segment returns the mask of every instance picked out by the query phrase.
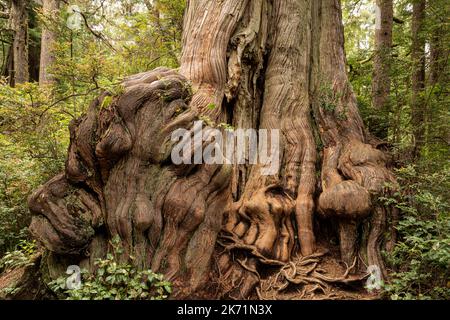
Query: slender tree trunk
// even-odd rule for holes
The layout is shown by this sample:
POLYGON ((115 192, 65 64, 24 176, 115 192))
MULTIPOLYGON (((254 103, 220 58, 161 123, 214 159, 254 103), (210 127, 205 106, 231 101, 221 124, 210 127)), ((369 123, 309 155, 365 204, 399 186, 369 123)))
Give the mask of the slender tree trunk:
MULTIPOLYGON (((42 29, 41 44, 40 62, 39 77, 39 85, 43 85, 53 83, 54 79, 53 75, 49 71, 54 61, 54 54, 53 50, 57 39, 57 35, 54 30, 50 27, 44 24, 42 29)), ((43 13, 45 17, 51 17, 58 16, 59 8, 59 0, 43 0, 43 13)))
POLYGON ((13 57, 14 73, 13 77, 14 79, 13 84, 23 83, 29 81, 28 46, 28 23, 27 0, 11 0, 10 26, 14 33, 13 38, 13 57))
POLYGON ((412 33, 412 63, 413 67, 412 76, 412 99, 411 103, 412 115, 412 123, 414 138, 414 147, 413 156, 415 157, 419 156, 425 141, 425 115, 426 113, 424 100, 425 78, 425 39, 423 34, 426 0, 418 0, 413 2, 412 33))
POLYGON ((6 55, 4 66, 2 72, 2 76, 7 77, 9 82, 9 85, 13 87, 13 46, 11 45, 8 50, 7 53, 7 57, 6 55))
POLYGON ((388 134, 387 130, 389 120, 388 116, 390 108, 390 74, 391 58, 392 38, 393 16, 393 5, 392 0, 376 0, 377 11, 375 37, 375 47, 372 84, 372 104, 375 109, 382 114, 380 128, 378 135, 381 139, 386 139, 388 134))
MULTIPOLYGON (((110 106, 101 108, 107 92, 93 102, 87 114, 70 125, 71 139, 65 171, 34 192, 28 201, 34 215, 30 230, 55 258, 47 261, 48 268, 55 269, 58 261, 79 256, 78 263, 91 268, 95 258, 104 254, 108 239, 119 235, 125 248, 123 260, 133 255, 136 266, 162 272, 175 285, 174 297, 264 297, 278 294, 277 288, 300 285, 310 298, 318 288, 325 292, 335 283, 362 283, 366 271, 355 257, 364 257, 366 263, 384 269, 380 253, 389 210, 371 199, 383 192, 385 182, 395 182, 386 165, 386 158, 365 131, 347 75, 340 1, 334 0, 231 0, 219 1, 188 1, 185 17, 180 71, 162 68, 129 77, 123 84, 125 93, 114 98, 110 106), (175 129, 184 128, 192 135, 197 131, 192 122, 197 119, 207 119, 206 128, 224 122, 238 129, 256 128, 280 133, 279 167, 275 174, 265 175, 261 172, 262 164, 195 164, 175 165, 170 158, 174 145, 169 136, 175 129), (340 245, 335 249, 330 240, 336 235, 340 245)), ((194 147, 199 148, 207 142, 194 142, 194 147)))

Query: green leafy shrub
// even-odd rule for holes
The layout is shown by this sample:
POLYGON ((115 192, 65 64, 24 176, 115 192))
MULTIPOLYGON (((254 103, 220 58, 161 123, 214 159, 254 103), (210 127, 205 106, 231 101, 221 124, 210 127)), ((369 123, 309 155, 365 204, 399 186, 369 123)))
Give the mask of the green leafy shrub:
POLYGON ((31 217, 27 205, 27 196, 39 185, 63 169, 65 151, 69 142, 67 126, 71 119, 69 116, 63 116, 59 108, 52 106, 48 98, 50 92, 34 83, 27 83, 18 85, 13 89, 0 80, 0 147, 1 151, 0 162, 0 257, 6 252, 14 250, 20 240, 29 239, 27 229, 31 217))
POLYGON ((392 253, 388 257, 391 264, 398 271, 393 273, 391 281, 384 286, 385 295, 392 299, 450 299, 450 226, 448 192, 450 185, 450 169, 444 168, 438 172, 431 174, 419 174, 416 167, 408 166, 397 171, 401 188, 392 198, 381 198, 385 203, 397 207, 402 213, 398 226, 399 241, 392 253))
POLYGON ((66 277, 61 277, 51 282, 49 286, 60 298, 70 300, 160 300, 168 298, 172 290, 171 283, 164 280, 164 275, 155 273, 150 270, 138 270, 129 263, 119 262, 118 256, 124 252, 119 245, 119 239, 114 237, 112 244, 114 249, 113 254, 108 253, 105 259, 99 259, 95 261, 96 270, 92 273, 82 269, 81 276, 81 288, 71 290, 66 288, 66 277))

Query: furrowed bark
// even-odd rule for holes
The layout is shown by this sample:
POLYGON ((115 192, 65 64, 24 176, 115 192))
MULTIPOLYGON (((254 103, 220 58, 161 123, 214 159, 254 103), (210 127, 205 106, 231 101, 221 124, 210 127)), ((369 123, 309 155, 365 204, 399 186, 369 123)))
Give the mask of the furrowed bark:
POLYGON ((105 106, 106 92, 94 101, 85 115, 70 125, 71 140, 65 172, 38 189, 28 200, 34 215, 31 230, 44 246, 55 254, 78 256, 81 264, 92 266, 94 258, 104 253, 107 239, 118 235, 125 248, 122 260, 133 256, 135 265, 165 274, 175 287, 174 297, 227 297, 232 298, 261 297, 270 290, 264 285, 271 277, 287 279, 279 292, 292 285, 314 285, 310 294, 314 295, 318 288, 325 292, 329 284, 360 281, 365 277, 356 267, 355 257, 361 253, 369 263, 383 268, 380 252, 389 209, 378 206, 376 200, 386 182, 395 181, 386 166, 386 156, 370 144, 371 138, 365 131, 346 72, 342 21, 339 0, 306 1, 290 0, 208 1, 188 1, 184 26, 182 64, 179 72, 162 67, 130 77, 123 82, 124 92, 105 106), (270 133, 280 131, 280 166, 273 175, 262 174, 263 164, 195 164, 175 165, 170 157, 174 145, 169 136, 179 127, 194 135, 193 121, 209 118, 206 128, 225 122, 237 129, 265 129, 270 133), (323 273, 319 264, 330 259, 339 259, 346 267, 339 278, 323 273), (333 249, 328 238, 333 231, 340 238, 340 257, 324 254, 333 249), (317 219, 318 214, 335 226, 334 231, 327 230, 317 219), (361 224, 370 225, 368 235, 360 234, 361 224), (367 244, 360 251, 359 243, 367 244), (92 256, 81 258, 88 251, 92 256))

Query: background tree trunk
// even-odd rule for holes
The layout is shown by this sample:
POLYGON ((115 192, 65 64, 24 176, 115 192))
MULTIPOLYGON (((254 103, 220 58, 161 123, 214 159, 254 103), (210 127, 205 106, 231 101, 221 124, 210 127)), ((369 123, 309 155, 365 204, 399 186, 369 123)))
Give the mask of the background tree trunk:
MULTIPOLYGON (((49 70, 54 60, 54 56, 53 49, 57 39, 57 35, 54 30, 53 30, 44 24, 42 29, 41 42, 40 62, 39 77, 39 85, 49 84, 53 82, 53 77, 49 70)), ((45 17, 52 17, 58 15, 59 7, 59 0, 43 0, 43 5, 42 9, 45 17)))
POLYGON ((28 23, 27 0, 11 0, 10 26, 14 33, 13 36, 13 54, 14 76, 14 82, 15 84, 27 82, 29 80, 28 49, 28 23))
POLYGON ((389 119, 387 115, 389 114, 390 77, 392 38, 393 16, 393 5, 392 0, 376 0, 377 10, 377 20, 375 34, 375 46, 373 71, 372 86, 372 104, 375 109, 382 113, 382 123, 380 123, 380 129, 377 133, 377 136, 383 139, 387 138, 387 131, 389 119))
POLYGON ((425 41, 423 33, 426 1, 424 0, 413 1, 412 33, 412 63, 413 67, 412 78, 412 99, 411 103, 412 107, 412 120, 414 139, 414 149, 413 153, 414 157, 418 157, 420 155, 420 151, 425 141, 425 126, 426 128, 425 117, 426 112, 424 100, 425 78, 425 41))
POLYGON ((13 62, 13 46, 11 45, 8 50, 4 65, 2 71, 2 76, 3 76, 8 78, 8 82, 10 86, 13 86, 13 67, 14 69, 13 62))
POLYGON ((52 253, 48 263, 50 270, 70 261, 91 267, 94 259, 104 254, 108 239, 119 235, 125 248, 123 260, 133 256, 137 266, 163 273, 175 285, 174 297, 265 297, 290 286, 303 285, 303 296, 314 295, 317 289, 328 295, 331 284, 361 282, 365 276, 364 263, 384 268, 380 252, 389 211, 373 200, 384 191, 384 183, 395 181, 386 166, 387 159, 364 128, 347 75, 340 2, 336 0, 255 0, 251 1, 233 0, 217 1, 188 1, 185 17, 180 72, 162 68, 129 77, 123 82, 124 94, 114 98, 109 106, 103 106, 107 92, 93 102, 87 114, 70 124, 71 139, 65 173, 58 175, 31 195, 28 203, 34 215, 30 229, 37 239, 52 253), (176 128, 185 128, 194 134, 193 121, 207 118, 207 128, 225 122, 237 128, 280 130, 280 167, 274 175, 262 175, 260 165, 195 164, 178 166, 172 163, 170 156, 174 144, 169 137, 176 128), (331 241, 336 236, 340 245, 335 249, 331 241))
POLYGON ((439 84, 440 80, 446 76, 442 73, 445 69, 447 57, 446 56, 446 50, 442 47, 442 43, 441 39, 443 38, 443 33, 441 29, 438 29, 433 31, 430 41, 430 67, 429 84, 433 86, 439 84))

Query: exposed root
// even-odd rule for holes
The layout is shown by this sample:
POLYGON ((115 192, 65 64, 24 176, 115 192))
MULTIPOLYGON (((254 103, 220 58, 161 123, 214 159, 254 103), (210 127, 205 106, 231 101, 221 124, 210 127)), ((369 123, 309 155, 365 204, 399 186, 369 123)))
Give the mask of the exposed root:
POLYGON ((319 267, 326 252, 322 252, 304 257, 298 257, 281 267, 278 272, 261 281, 260 286, 257 290, 257 294, 260 299, 284 299, 288 298, 299 299, 309 298, 328 299, 334 298, 343 294, 336 291, 332 288, 341 285, 347 285, 360 282, 368 276, 366 275, 359 275, 349 276, 350 272, 355 268, 357 259, 355 259, 352 265, 347 267, 342 275, 335 276, 324 274, 325 270, 319 267), (290 289, 296 288, 295 292, 290 289))

